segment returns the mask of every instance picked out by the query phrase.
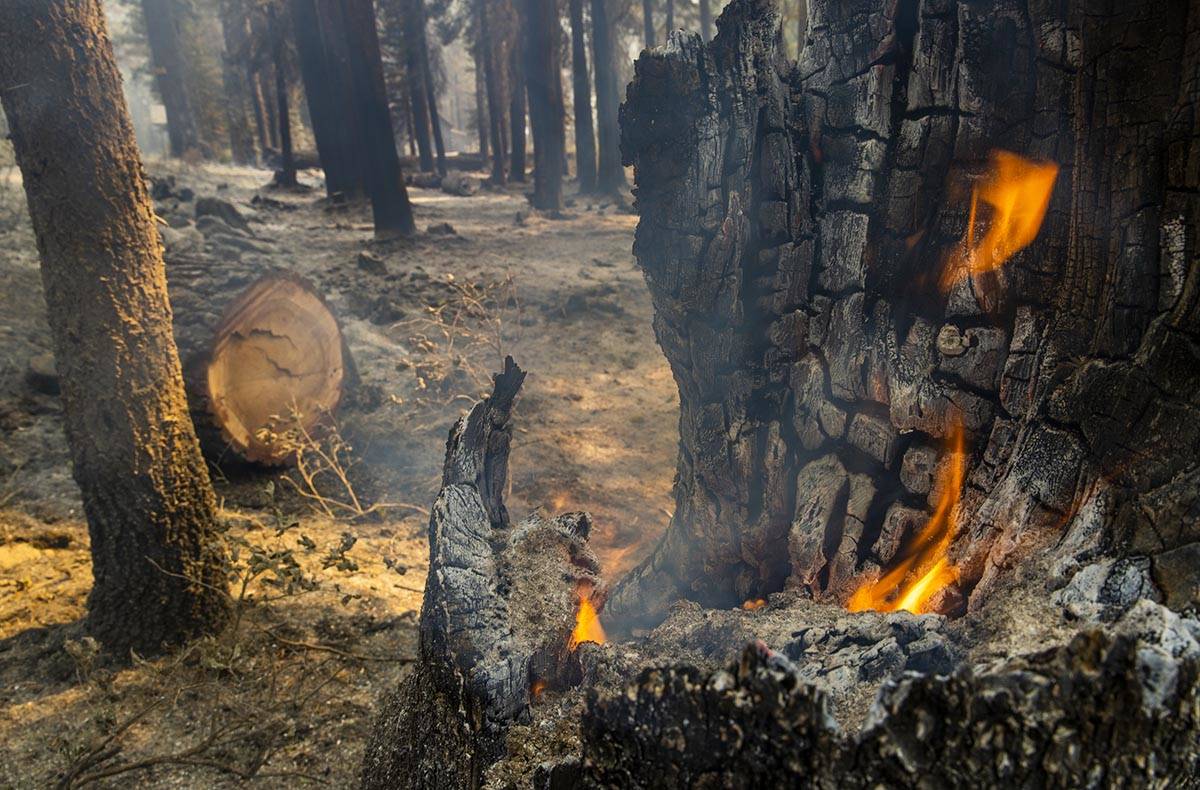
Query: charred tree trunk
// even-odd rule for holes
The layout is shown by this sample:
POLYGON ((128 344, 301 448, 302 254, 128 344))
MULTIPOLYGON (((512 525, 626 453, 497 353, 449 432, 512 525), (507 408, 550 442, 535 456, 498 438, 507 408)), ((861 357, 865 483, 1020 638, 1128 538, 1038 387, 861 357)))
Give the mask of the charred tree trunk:
POLYGON ((362 149, 363 181, 371 201, 375 236, 381 238, 412 235, 415 231, 415 223, 402 174, 386 94, 373 0, 343 0, 346 23, 345 31, 350 70, 350 84, 360 137, 358 142, 362 149))
POLYGON ((602 604, 604 591, 597 562, 586 546, 591 520, 583 513, 566 514, 549 521, 535 515, 513 526, 503 501, 512 431, 511 410, 525 375, 509 358, 504 373, 495 376, 494 390, 452 428, 447 445, 442 487, 430 516, 430 567, 421 613, 419 658, 416 669, 384 704, 364 757, 363 788, 421 787, 454 789, 480 787, 486 769, 505 753, 507 728, 528 716, 537 687, 562 688, 581 668, 568 649, 582 590, 602 604))
MULTIPOLYGON (((526 125, 527 107, 526 100, 527 86, 526 81, 527 55, 523 47, 517 42, 510 49, 509 69, 510 97, 509 109, 511 154, 510 159, 511 180, 524 183, 526 170, 526 125)), ((518 32, 518 42, 522 41, 533 32, 528 29, 529 19, 523 13, 520 23, 521 31, 518 32)), ((537 141, 535 130, 535 157, 537 141)), ((535 111, 530 105, 530 115, 535 111)), ((534 102, 531 92, 530 104, 534 102)), ((530 90, 537 90, 532 85, 530 90)))
POLYGON ((556 2, 552 0, 523 0, 523 16, 524 44, 535 159, 533 206, 541 210, 558 211, 562 208, 562 184, 565 153, 565 111, 562 90, 559 45, 562 35, 556 2))
POLYGON ((597 191, 603 194, 619 194, 626 183, 620 152, 620 136, 618 122, 620 100, 613 39, 612 21, 608 12, 609 0, 591 0, 593 59, 596 101, 598 152, 597 191))
POLYGON ((227 103, 226 114, 231 153, 234 163, 246 165, 256 162, 255 136, 250 124, 251 106, 248 81, 244 77, 249 59, 249 22, 243 0, 221 0, 220 14, 224 43, 224 51, 222 64, 224 91, 227 103))
POLYGON ((506 182, 504 158, 506 150, 502 140, 503 114, 501 110, 500 87, 498 83, 489 11, 487 7, 487 0, 477 0, 477 17, 479 33, 479 46, 482 58, 487 103, 487 112, 492 159, 491 183, 502 186, 506 182))
POLYGON ((269 123, 264 105, 264 99, 257 69, 252 63, 248 63, 245 68, 243 77, 248 87, 248 93, 259 151, 264 153, 272 147, 269 132, 269 123))
POLYGON ((425 172, 432 172, 435 166, 430 134, 429 95, 426 89, 426 64, 424 60, 424 26, 421 0, 403 0, 403 24, 405 48, 405 72, 409 93, 421 170, 425 172))
POLYGON ((280 168, 275 175, 275 182, 282 187, 297 187, 297 171, 293 149, 287 79, 288 69, 283 25, 277 20, 277 8, 273 5, 268 8, 268 27, 272 50, 272 62, 275 79, 275 91, 278 104, 279 132, 281 162, 280 168))
POLYGON ((487 111, 485 95, 485 80, 482 53, 482 43, 476 43, 473 52, 475 71, 475 116, 479 154, 482 159, 487 160, 489 156, 489 145, 490 125, 487 111))
POLYGON ((0 79, 7 88, 0 91, 37 238, 50 323, 62 392, 67 438, 89 525, 94 583, 88 602, 88 628, 104 645, 120 655, 149 652, 219 627, 225 616, 223 557, 214 531, 216 502, 188 413, 178 353, 173 340, 164 269, 153 213, 99 0, 11 0, 0 5, 0 79))
POLYGON ((177 0, 141 0, 156 86, 166 113, 170 152, 172 156, 179 157, 190 151, 200 151, 200 141, 195 111, 186 83, 186 67, 182 37, 180 31, 180 9, 177 0))
POLYGON ((978 605, 1008 570, 1032 552, 1054 549, 1068 574, 1095 548, 1148 557, 1160 579, 1200 548, 1196 520, 1182 517, 1200 501, 1200 352, 1193 340, 1200 325, 1197 169, 1200 90, 1199 13, 1185 0, 1147 6, 1083 0, 1049 6, 1016 0, 952 5, 813 0, 799 70, 783 62, 778 15, 766 1, 738 0, 725 12, 717 39, 685 38, 681 47, 642 55, 624 112, 624 156, 636 169, 640 218, 635 249, 655 302, 655 331, 680 387, 680 441, 675 514, 660 547, 614 593, 608 613, 655 620, 678 595, 725 607, 793 584, 836 602, 897 573, 910 580, 939 509, 946 525, 948 582, 926 608, 950 613, 978 605), (1039 234, 1002 266, 980 266, 997 255, 1000 212, 989 209, 987 191, 1004 165, 1043 173, 1049 165, 1016 165, 996 148, 1060 168, 1039 234))
POLYGON ((643 29, 644 35, 644 43, 646 48, 653 48, 655 45, 655 32, 653 18, 653 0, 642 0, 643 29))
POLYGON ((588 70, 583 13, 583 0, 569 0, 569 9, 572 37, 572 75, 577 179, 581 193, 588 194, 596 190, 596 153, 592 111, 591 86, 588 70))
POLYGON ((674 0, 665 0, 665 36, 669 38, 671 32, 675 30, 674 4, 674 0))

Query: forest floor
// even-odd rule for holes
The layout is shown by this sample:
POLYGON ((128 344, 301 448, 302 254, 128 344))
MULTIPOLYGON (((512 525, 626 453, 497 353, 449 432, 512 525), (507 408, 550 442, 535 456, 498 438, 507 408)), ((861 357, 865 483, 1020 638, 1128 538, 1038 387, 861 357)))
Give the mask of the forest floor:
POLYGON ((328 206, 320 191, 285 193, 262 188, 270 173, 255 169, 156 161, 148 169, 157 178, 173 174, 176 190, 228 200, 250 220, 249 238, 203 237, 187 218, 192 201, 179 201, 165 231, 170 286, 177 253, 203 265, 236 268, 236 282, 275 268, 303 275, 326 297, 342 324, 361 381, 339 416, 340 432, 352 446, 350 478, 367 516, 347 516, 348 491, 295 489, 284 472, 213 467, 232 564, 235 619, 227 632, 164 657, 114 667, 99 659, 80 627, 90 583, 88 539, 71 473, 58 400, 35 374, 50 347, 33 236, 20 217, 0 230, 0 749, 0 788, 78 787, 353 786, 378 700, 396 686, 417 648, 417 622, 427 563, 426 514, 438 487, 445 437, 452 422, 484 391, 506 353, 531 372, 516 410, 509 507, 517 519, 538 506, 549 512, 586 509, 596 519, 592 542, 612 579, 647 552, 669 519, 679 409, 674 382, 653 337, 649 297, 631 252, 635 216, 578 198, 558 220, 530 212, 519 185, 462 198, 426 189, 411 189, 420 233, 415 240, 374 243, 368 208, 328 206))

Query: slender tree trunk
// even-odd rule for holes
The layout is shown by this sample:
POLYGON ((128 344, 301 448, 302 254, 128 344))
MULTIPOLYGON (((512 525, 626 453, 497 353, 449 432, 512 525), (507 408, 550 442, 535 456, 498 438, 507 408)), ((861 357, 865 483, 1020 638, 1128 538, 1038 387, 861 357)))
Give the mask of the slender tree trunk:
POLYGON ((293 26, 301 74, 318 153, 325 176, 327 194, 331 197, 338 195, 353 199, 364 195, 363 172, 360 159, 358 123, 349 91, 350 79, 345 57, 344 33, 337 3, 318 2, 314 0, 291 0, 293 26))
POLYGON ((350 69, 350 91, 353 95, 365 171, 364 179, 372 205, 375 236, 381 238, 415 234, 415 223, 404 183, 387 99, 373 0, 344 0, 345 32, 350 69))
POLYGON ((142 0, 142 5, 152 66, 154 70, 158 92, 166 112, 170 153, 177 157, 191 150, 200 150, 200 142, 195 110, 186 85, 186 65, 180 28, 180 15, 179 0, 142 0))
POLYGON ((642 7, 644 38, 645 48, 653 48, 655 45, 655 33, 653 17, 653 0, 642 0, 642 7))
POLYGON ((669 37, 672 31, 676 29, 674 13, 674 0, 665 0, 665 36, 669 37))
POLYGON ((799 53, 803 52, 807 36, 808 24, 808 4, 807 0, 796 0, 796 25, 797 47, 797 57, 799 57, 799 53))
POLYGON ((480 45, 486 92, 492 160, 491 182, 496 185, 502 185, 506 183, 504 156, 506 151, 502 138, 503 114, 501 108, 500 91, 496 74, 496 67, 493 42, 489 23, 488 0, 477 0, 477 5, 480 45))
POLYGON ((268 27, 271 38, 271 43, 276 95, 278 103, 279 132, 281 161, 280 169, 276 172, 276 183, 281 186, 292 187, 297 186, 297 174, 292 142, 287 76, 288 71, 286 56, 284 26, 279 23, 276 6, 272 5, 268 7, 268 27))
POLYGON ((420 169, 424 172, 434 172, 434 156, 430 133, 430 118, 429 93, 426 86, 427 71, 423 43, 425 32, 421 0, 402 0, 403 6, 402 23, 404 38, 405 74, 409 92, 419 158, 420 169))
POLYGON ((711 9, 711 0, 699 0, 699 10, 701 29, 701 34, 704 41, 708 41, 712 39, 713 35, 713 19, 711 9))
POLYGON ((596 148, 592 113, 591 84, 588 68, 583 11, 583 0, 569 0, 569 9, 572 37, 572 74, 576 160, 576 173, 580 192, 586 194, 596 190, 596 148))
POLYGON ((0 91, 40 253, 47 308, 62 389, 66 432, 89 526, 94 583, 88 602, 87 628, 107 647, 126 657, 131 649, 143 654, 217 628, 225 617, 223 557, 214 531, 216 502, 189 416, 153 211, 99 0, 5 0, 0 11, 0 91))
POLYGON ((428 40, 427 19, 423 0, 408 0, 415 7, 413 13, 418 24, 418 40, 420 48, 420 58, 423 89, 425 93, 433 144, 436 157, 437 172, 444 177, 447 173, 445 149, 440 117, 437 102, 437 93, 434 78, 433 62, 428 40))
MULTIPOLYGON (((259 82, 263 97, 267 126, 268 147, 273 152, 278 153, 280 149, 278 109, 278 102, 275 92, 274 68, 269 62, 259 65, 259 82)), ((263 32, 264 40, 268 35, 264 25, 263 32)))
POLYGON ((408 147, 409 156, 414 157, 418 156, 415 138, 416 133, 413 123, 414 112, 412 104, 412 92, 405 79, 404 94, 404 105, 405 109, 404 116, 405 129, 408 147))
POLYGON ((537 209, 559 211, 562 207, 562 185, 565 154, 565 112, 561 81, 560 44, 562 32, 555 0, 523 0, 521 26, 523 37, 525 68, 530 104, 530 116, 534 138, 535 178, 533 205, 537 209))
POLYGON ((247 85, 252 114, 259 151, 266 152, 270 147, 270 139, 268 131, 268 122, 264 107, 264 100, 257 72, 254 66, 248 63, 244 69, 243 78, 247 85))
POLYGON ((481 41, 477 42, 472 51, 475 69, 475 118, 477 131, 478 147, 481 159, 487 160, 489 156, 489 145, 490 125, 487 112, 485 93, 485 81, 481 41))
MULTIPOLYGON (((518 41, 511 47, 509 72, 510 78, 510 101, 509 110, 511 154, 510 159, 511 181, 524 182, 526 170, 526 92, 526 57, 521 42, 525 36, 518 32, 518 41)), ((528 34, 528 21, 522 17, 519 27, 528 34)))
POLYGON ((593 62, 597 111, 598 153, 597 190, 603 194, 618 194, 626 182, 620 154, 620 135, 618 121, 620 101, 613 41, 612 23, 607 11, 608 0, 591 0, 593 41, 593 62))
POLYGON ((248 58, 249 42, 249 24, 243 0, 221 0, 220 15, 225 50, 222 63, 227 123, 232 159, 237 164, 252 164, 256 161, 255 140, 250 121, 251 113, 247 81, 243 77, 245 72, 244 65, 248 58))

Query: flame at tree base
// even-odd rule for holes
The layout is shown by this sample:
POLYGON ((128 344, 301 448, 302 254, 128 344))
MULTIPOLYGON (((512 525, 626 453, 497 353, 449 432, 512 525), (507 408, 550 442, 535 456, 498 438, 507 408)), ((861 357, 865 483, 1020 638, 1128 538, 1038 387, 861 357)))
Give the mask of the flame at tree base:
POLYGON ((918 534, 903 557, 877 580, 860 586, 851 596, 846 607, 853 612, 872 610, 884 612, 903 610, 919 614, 935 611, 930 602, 937 594, 959 579, 959 570, 949 561, 949 548, 956 534, 957 505, 965 479, 965 431, 960 421, 952 426, 949 442, 950 456, 939 472, 935 490, 940 492, 935 512, 918 534))
POLYGON ((596 610, 590 599, 591 587, 581 585, 578 591, 579 603, 576 615, 576 624, 568 643, 568 649, 573 652, 583 642, 593 642, 599 644, 606 644, 607 637, 596 610))

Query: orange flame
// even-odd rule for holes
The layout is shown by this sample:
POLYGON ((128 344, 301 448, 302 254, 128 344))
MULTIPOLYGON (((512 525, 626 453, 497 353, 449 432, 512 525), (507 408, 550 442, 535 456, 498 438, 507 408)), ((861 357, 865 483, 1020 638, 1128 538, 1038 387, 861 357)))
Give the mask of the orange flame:
POLYGON ((752 611, 760 609, 766 606, 767 603, 765 599, 761 599, 746 600, 742 605, 741 609, 748 611, 752 611))
POLYGON ((941 288, 945 292, 968 272, 973 275, 996 269, 1034 240, 1044 220, 1059 169, 1055 163, 1033 161, 1007 151, 993 150, 990 156, 990 170, 973 189, 966 237, 960 250, 948 260, 941 279, 941 288), (979 201, 992 208, 986 234, 976 244, 975 227, 979 201))
POLYGON ((939 472, 936 489, 940 491, 937 507, 904 556, 877 581, 863 584, 850 597, 846 607, 853 612, 871 610, 887 612, 905 610, 918 614, 933 611, 929 604, 936 594, 958 579, 959 570, 949 560, 948 553, 955 534, 958 501, 965 479, 965 431, 960 421, 952 426, 949 440, 950 460, 939 472))
POLYGON ((547 686, 546 680, 541 679, 537 679, 532 682, 530 689, 531 697, 535 700, 539 699, 544 692, 547 686))
POLYGON ((578 590, 579 604, 576 616, 576 624, 569 641, 568 648, 572 652, 585 642, 593 642, 599 644, 603 644, 608 640, 595 608, 590 599, 591 587, 582 584, 578 590))

